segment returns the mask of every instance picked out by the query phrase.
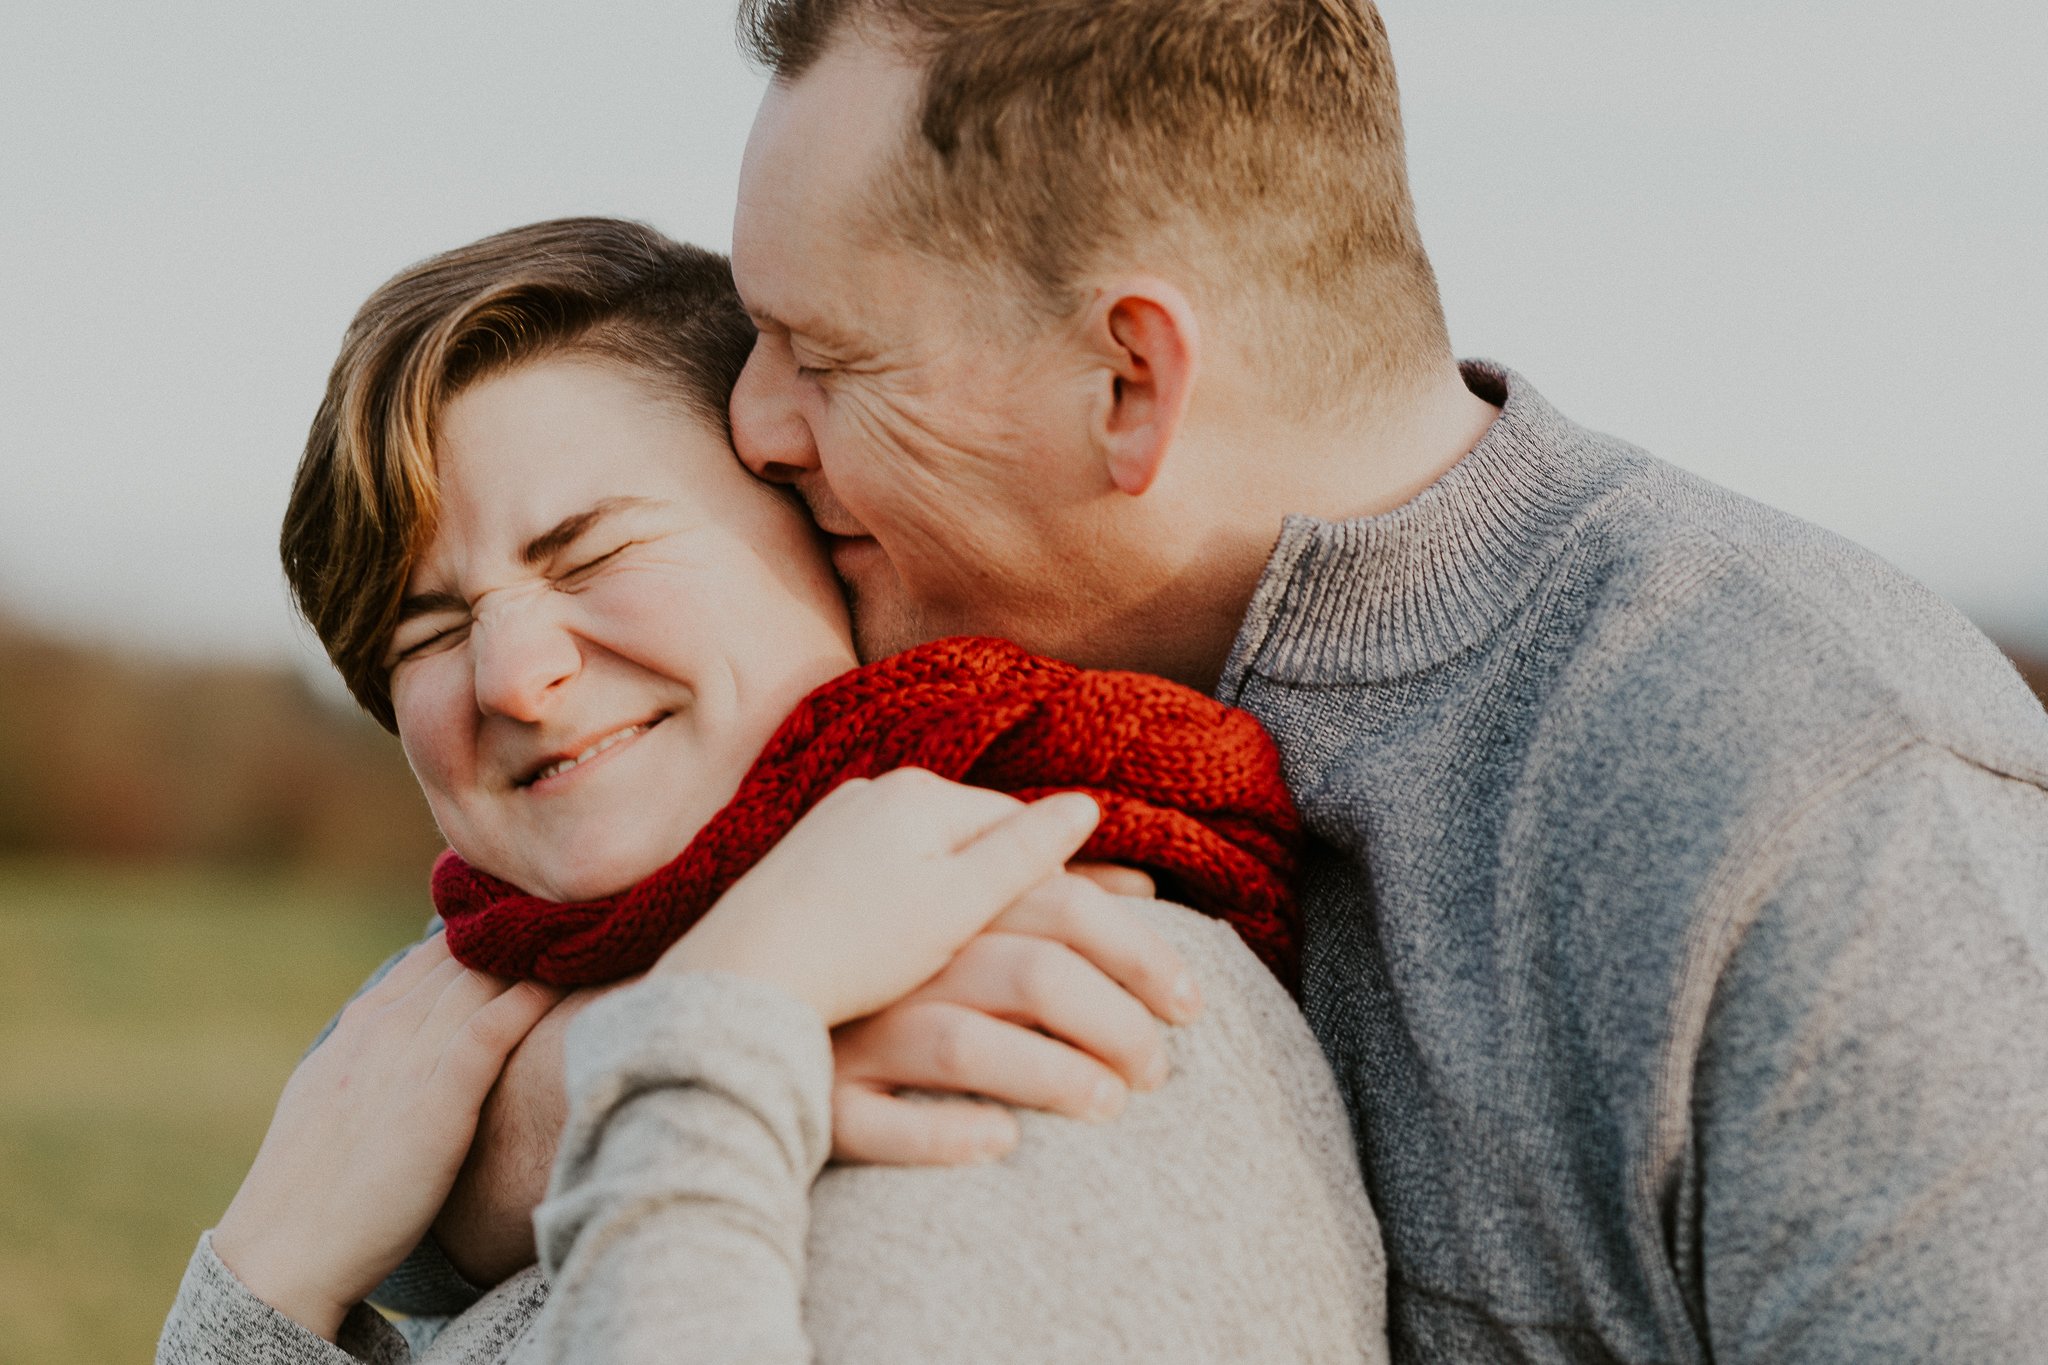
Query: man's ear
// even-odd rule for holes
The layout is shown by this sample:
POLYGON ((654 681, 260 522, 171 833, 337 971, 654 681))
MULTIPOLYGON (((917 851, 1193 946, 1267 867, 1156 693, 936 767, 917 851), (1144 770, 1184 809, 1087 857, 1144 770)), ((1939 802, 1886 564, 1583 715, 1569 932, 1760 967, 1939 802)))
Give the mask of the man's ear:
POLYGON ((1194 311, 1184 292, 1163 280, 1145 278, 1120 281, 1100 293, 1091 319, 1090 340, 1107 360, 1111 389, 1097 416, 1095 435, 1114 486, 1130 496, 1143 495, 1157 479, 1189 409, 1200 358, 1200 340, 1194 311))

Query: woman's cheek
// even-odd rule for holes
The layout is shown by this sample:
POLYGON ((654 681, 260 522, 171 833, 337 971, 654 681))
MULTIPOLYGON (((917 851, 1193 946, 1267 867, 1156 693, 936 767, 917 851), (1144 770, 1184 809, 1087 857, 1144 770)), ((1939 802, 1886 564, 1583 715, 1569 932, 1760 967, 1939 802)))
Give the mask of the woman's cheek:
POLYGON ((717 627, 722 608, 730 603, 730 592, 717 573, 688 562, 669 560, 624 567, 594 583, 583 592, 582 614, 595 642, 621 655, 664 672, 663 664, 678 665, 686 658, 699 658, 728 644, 717 627))
POLYGON ((407 665, 394 675, 392 686, 393 708, 401 745, 417 779, 431 802, 453 797, 466 774, 475 772, 475 689, 467 684, 467 671, 454 665, 460 650, 451 650, 407 665))

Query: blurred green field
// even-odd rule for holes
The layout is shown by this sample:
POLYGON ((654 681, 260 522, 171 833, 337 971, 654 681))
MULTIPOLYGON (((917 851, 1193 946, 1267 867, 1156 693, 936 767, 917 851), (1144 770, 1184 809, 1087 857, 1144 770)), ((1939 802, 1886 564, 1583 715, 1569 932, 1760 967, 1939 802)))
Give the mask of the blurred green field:
POLYGON ((334 1008, 385 955, 416 937, 425 917, 425 890, 379 892, 294 880, 220 873, 107 871, 66 865, 0 863, 0 1280, 0 1365, 104 1365, 147 1360, 193 1243, 225 1207, 261 1138, 277 1094, 302 1050, 334 1008))

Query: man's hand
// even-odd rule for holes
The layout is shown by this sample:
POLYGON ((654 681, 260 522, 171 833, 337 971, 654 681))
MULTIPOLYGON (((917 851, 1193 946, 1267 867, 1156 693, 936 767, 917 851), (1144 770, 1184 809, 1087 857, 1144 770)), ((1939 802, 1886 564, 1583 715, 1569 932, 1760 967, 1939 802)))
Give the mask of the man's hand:
POLYGON ((1018 1129, 1005 1104, 1088 1118, 1108 1118, 1121 1110, 1130 1088, 1155 1089, 1166 1077, 1164 1041, 1157 1019, 1184 1024, 1200 1013, 1200 995, 1180 956, 1117 896, 1151 896, 1151 879, 1129 869, 1075 864, 1068 875, 1045 884, 1002 914, 931 982, 891 1008, 835 1029, 834 1159, 849 1162, 921 1165, 957 1164, 998 1157, 1015 1145, 1018 1129), (984 1096, 1001 1103, 899 1096, 900 1088, 984 1096))
POLYGON ((434 1237, 456 1271, 473 1284, 488 1289, 533 1263, 537 1257, 531 1217, 544 1196, 567 1116, 563 1047, 568 1023, 589 1003, 625 983, 574 992, 564 998, 536 1025, 513 1054, 484 1105, 474 1143, 451 1192, 433 1226, 434 1237))
MULTIPOLYGON (((900 1097, 898 1089, 949 1091, 1079 1116, 1118 1109, 1129 1087, 1150 1088, 1164 1079, 1164 1045, 1153 1016, 1181 1024, 1200 1011, 1200 999, 1181 957, 1115 896, 1151 896, 1151 879, 1127 868, 1074 864, 1070 876, 1046 884, 1004 913, 927 986, 887 1010, 835 1030, 834 1159, 881 1164, 955 1164, 999 1156, 1016 1142, 1015 1119, 998 1103, 900 1097)), ((562 1047, 569 1020, 610 987, 570 994, 541 1021, 513 1055, 484 1108, 476 1142, 433 1231, 455 1269, 474 1285, 492 1286, 535 1261, 531 1217, 544 1195, 567 1113, 562 1047)))

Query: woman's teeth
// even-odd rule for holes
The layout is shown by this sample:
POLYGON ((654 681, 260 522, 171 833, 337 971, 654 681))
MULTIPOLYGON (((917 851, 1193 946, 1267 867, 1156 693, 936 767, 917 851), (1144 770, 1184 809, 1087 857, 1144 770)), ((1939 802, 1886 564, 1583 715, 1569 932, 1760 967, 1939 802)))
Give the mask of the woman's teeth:
POLYGON ((593 758, 612 747, 650 729, 650 723, 641 723, 609 735, 575 756, 549 765, 535 774, 532 783, 538 783, 560 775, 593 758))

